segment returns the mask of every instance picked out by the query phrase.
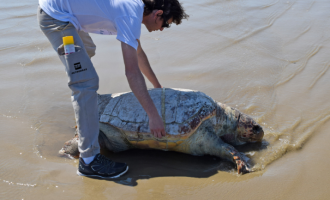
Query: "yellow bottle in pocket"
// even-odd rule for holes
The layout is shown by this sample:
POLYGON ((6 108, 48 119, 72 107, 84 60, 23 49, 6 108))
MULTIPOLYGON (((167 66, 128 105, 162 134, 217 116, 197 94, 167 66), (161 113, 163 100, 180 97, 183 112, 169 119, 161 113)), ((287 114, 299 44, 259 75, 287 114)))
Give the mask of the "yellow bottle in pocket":
POLYGON ((73 36, 65 36, 67 37, 63 37, 63 43, 65 54, 66 55, 70 54, 75 52, 74 41, 73 36))

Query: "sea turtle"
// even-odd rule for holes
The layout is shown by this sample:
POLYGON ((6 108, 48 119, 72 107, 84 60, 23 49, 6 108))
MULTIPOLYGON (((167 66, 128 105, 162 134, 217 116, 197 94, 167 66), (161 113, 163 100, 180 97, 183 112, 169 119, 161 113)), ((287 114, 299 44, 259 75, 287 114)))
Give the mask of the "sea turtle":
MULTIPOLYGON (((148 120, 148 116, 132 92, 112 94, 98 95, 100 129, 99 140, 100 146, 114 152, 124 151, 132 148, 151 149, 158 149, 168 151, 175 151, 195 155, 211 155, 226 159, 237 165, 238 173, 251 171, 250 170, 244 156, 233 147, 233 145, 240 145, 245 143, 261 141, 264 134, 262 127, 250 117, 240 112, 236 109, 216 101, 202 92, 184 89, 161 88, 163 89, 150 89, 148 91, 159 113, 162 117, 166 132, 166 136, 159 138, 150 133, 148 120)), ((79 152, 77 143, 78 139, 77 133, 74 138, 66 142, 64 147, 58 152, 62 155, 69 155, 73 157, 79 157, 79 152)))

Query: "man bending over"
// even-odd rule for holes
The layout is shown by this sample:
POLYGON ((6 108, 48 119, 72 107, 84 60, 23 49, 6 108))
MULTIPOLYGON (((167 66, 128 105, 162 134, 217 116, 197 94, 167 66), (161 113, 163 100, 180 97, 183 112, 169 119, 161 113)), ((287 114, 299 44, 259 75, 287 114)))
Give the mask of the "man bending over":
POLYGON ((125 67, 126 76, 130 87, 149 117, 149 125, 151 133, 156 137, 166 136, 163 123, 147 90, 145 81, 142 72, 156 89, 162 87, 149 64, 147 57, 140 44, 141 23, 145 25, 149 32, 160 30, 161 31, 165 28, 169 28, 171 23, 180 24, 183 18, 187 20, 188 16, 184 11, 178 0, 39 0, 38 17, 40 28, 47 37, 64 65, 69 79, 68 85, 72 92, 72 100, 77 126, 77 130, 79 137, 78 148, 80 153, 79 164, 77 174, 83 176, 105 178, 116 178, 127 172, 128 166, 124 163, 114 162, 100 154, 100 147, 98 141, 99 127, 97 93, 99 85, 99 79, 90 58, 95 55, 95 51, 96 47, 88 33, 94 33, 108 35, 117 35, 115 39, 120 40, 125 67), (75 53, 65 55, 63 49, 63 42, 62 38, 66 36, 73 36, 75 46, 75 53))

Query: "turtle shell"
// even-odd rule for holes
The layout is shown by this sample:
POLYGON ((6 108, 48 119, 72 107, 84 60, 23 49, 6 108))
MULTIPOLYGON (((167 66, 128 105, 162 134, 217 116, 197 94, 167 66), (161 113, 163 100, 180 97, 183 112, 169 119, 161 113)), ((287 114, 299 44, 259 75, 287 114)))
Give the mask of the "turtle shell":
POLYGON ((197 91, 182 89, 161 88, 157 89, 152 89, 148 90, 149 94, 155 105, 159 114, 162 118, 165 126, 166 136, 161 138, 156 138, 150 133, 148 116, 135 96, 132 92, 106 95, 99 95, 99 110, 100 122, 116 127, 122 132, 130 143, 138 146, 141 148, 150 148, 169 149, 176 146, 192 135, 204 120, 215 116, 216 112, 216 102, 208 96, 201 92, 197 91))

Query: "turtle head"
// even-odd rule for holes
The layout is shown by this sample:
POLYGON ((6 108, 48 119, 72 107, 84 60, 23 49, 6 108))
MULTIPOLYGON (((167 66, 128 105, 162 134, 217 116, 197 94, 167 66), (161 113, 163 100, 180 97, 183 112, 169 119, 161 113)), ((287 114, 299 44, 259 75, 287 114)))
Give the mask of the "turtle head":
POLYGON ((263 138, 264 134, 264 132, 261 126, 250 117, 248 115, 241 113, 238 121, 237 130, 236 140, 237 140, 241 143, 257 142, 261 142, 263 138))

